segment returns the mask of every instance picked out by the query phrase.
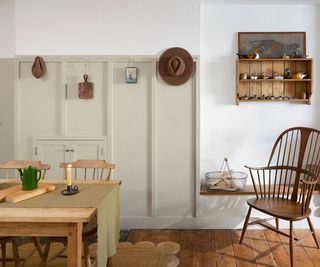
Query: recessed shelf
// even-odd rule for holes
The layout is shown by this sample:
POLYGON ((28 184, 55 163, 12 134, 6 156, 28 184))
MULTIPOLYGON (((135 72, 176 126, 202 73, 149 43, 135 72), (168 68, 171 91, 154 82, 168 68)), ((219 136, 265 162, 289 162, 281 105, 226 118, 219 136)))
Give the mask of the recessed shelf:
POLYGON ((243 82, 275 82, 273 81, 280 82, 310 82, 313 80, 309 79, 241 79, 238 81, 243 82))
MULTIPOLYGON (((208 196, 217 195, 255 195, 255 193, 254 189, 252 185, 246 185, 243 189, 235 191, 230 191, 214 190, 210 190, 206 185, 202 184, 200 190, 200 195, 208 196)), ((320 184, 317 184, 313 194, 320 194, 320 184)))

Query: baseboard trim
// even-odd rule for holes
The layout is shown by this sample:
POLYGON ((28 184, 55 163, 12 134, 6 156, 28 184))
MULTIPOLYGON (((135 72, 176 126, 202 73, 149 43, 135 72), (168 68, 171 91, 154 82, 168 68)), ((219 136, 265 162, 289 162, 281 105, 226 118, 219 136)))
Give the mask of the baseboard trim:
MULTIPOLYGON (((121 229, 242 229, 244 217, 230 217, 226 218, 206 217, 177 218, 171 217, 120 217, 120 225, 121 229)), ((308 225, 307 220, 302 220, 304 221, 294 222, 294 227, 302 229, 309 229, 308 225)), ((280 220, 280 228, 285 229, 289 228, 288 222, 280 220)), ((311 218, 314 225, 320 225, 320 218, 312 216, 311 218)), ((262 228, 257 226, 253 226, 249 229, 260 229, 262 228)))

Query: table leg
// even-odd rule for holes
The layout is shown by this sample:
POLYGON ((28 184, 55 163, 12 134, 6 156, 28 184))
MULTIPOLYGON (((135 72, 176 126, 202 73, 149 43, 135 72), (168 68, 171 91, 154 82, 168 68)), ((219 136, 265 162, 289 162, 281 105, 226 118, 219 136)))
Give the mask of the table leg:
POLYGON ((68 267, 81 267, 82 255, 82 232, 83 224, 81 223, 72 223, 68 224, 68 267))

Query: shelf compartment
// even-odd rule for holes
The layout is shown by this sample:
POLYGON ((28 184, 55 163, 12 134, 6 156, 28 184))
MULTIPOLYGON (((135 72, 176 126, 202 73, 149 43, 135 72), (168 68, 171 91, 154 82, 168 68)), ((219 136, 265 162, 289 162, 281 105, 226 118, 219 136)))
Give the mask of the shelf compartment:
POLYGON ((241 79, 238 81, 243 82, 268 82, 272 81, 281 82, 310 82, 313 80, 309 79, 241 79))
POLYGON ((236 87, 236 103, 243 102, 282 102, 303 103, 310 104, 310 98, 312 94, 312 59, 299 58, 299 59, 237 59, 236 87), (296 72, 302 72, 307 73, 308 77, 304 79, 240 79, 241 74, 246 73, 249 75, 254 74, 259 75, 263 73, 267 76, 272 77, 275 73, 283 75, 285 68, 290 68, 292 74, 296 72), (286 97, 295 98, 293 99, 269 100, 265 99, 253 100, 240 100, 240 98, 245 96, 250 97, 256 96, 259 97, 263 96, 286 97))
POLYGON ((271 99, 273 100, 265 99, 266 100, 260 99, 251 100, 247 99, 249 100, 238 99, 238 102, 287 102, 300 103, 304 103, 309 104, 310 99, 271 99))

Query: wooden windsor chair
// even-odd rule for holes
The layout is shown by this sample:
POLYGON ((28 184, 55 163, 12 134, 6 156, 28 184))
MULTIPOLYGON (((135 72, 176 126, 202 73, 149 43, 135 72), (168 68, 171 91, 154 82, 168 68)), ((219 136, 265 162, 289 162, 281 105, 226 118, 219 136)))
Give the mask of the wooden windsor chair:
POLYGON ((250 167, 246 166, 250 172, 256 196, 247 200, 249 207, 241 235, 240 244, 243 239, 248 225, 258 224, 289 238, 290 250, 290 263, 292 267, 294 266, 293 246, 298 244, 308 236, 313 235, 317 248, 320 248, 316 234, 310 218, 311 210, 309 207, 315 187, 319 177, 320 169, 320 131, 315 129, 303 127, 295 127, 286 130, 278 137, 273 147, 267 167, 250 167), (308 234, 298 240, 293 234, 293 222, 302 220, 307 219, 310 230, 308 234), (252 208, 269 215, 275 218, 275 227, 267 222, 271 219, 261 219, 249 223, 250 216, 252 208), (279 218, 288 221, 290 226, 289 230, 289 234, 279 230, 279 218))
MULTIPOLYGON (((29 238, 19 237, 0 237, 1 251, 2 256, 0 261, 1 261, 3 266, 5 266, 7 262, 14 261, 15 266, 19 266, 21 261, 25 262, 28 258, 32 256, 36 249, 42 258, 42 251, 40 243, 37 237, 31 237, 31 241, 29 238), (36 248, 23 259, 20 259, 19 251, 17 246, 31 242, 36 246, 34 247, 36 248), (12 245, 13 255, 12 259, 6 257, 6 246, 9 241, 12 245)), ((6 174, 2 178, 8 179, 11 178, 17 178, 19 175, 17 171, 15 176, 14 171, 19 169, 23 169, 29 166, 35 167, 39 170, 41 170, 41 174, 40 179, 45 179, 46 171, 50 169, 50 165, 41 163, 41 161, 23 160, 12 160, 6 162, 0 163, 0 170, 6 174)))
MULTIPOLYGON (((68 163, 63 162, 59 164, 59 167, 64 169, 64 177, 66 180, 67 174, 67 170, 69 164, 73 170, 74 175, 72 178, 76 180, 78 179, 89 180, 110 180, 112 171, 115 167, 115 165, 107 162, 104 160, 77 160, 76 162, 68 163)), ((42 256, 41 259, 41 265, 42 267, 46 266, 47 262, 53 260, 58 257, 65 257, 63 253, 67 248, 67 238, 63 237, 49 237, 42 256), (48 258, 50 247, 53 242, 63 243, 64 247, 49 259, 48 258)), ((84 249, 85 267, 90 267, 95 264, 91 262, 92 259, 89 253, 89 246, 97 241, 96 237, 97 229, 97 221, 95 216, 91 221, 86 224, 83 229, 82 237, 84 249)))

